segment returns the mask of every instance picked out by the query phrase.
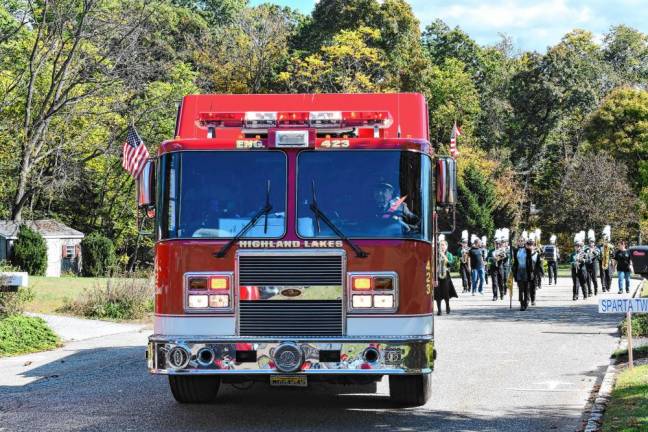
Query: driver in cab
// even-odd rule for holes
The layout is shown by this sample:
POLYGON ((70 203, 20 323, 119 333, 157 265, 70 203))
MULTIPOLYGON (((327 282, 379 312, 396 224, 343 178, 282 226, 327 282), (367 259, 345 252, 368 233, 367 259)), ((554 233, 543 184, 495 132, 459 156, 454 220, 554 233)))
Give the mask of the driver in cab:
POLYGON ((407 196, 399 197, 394 197, 394 187, 390 184, 386 182, 380 182, 375 185, 373 193, 374 200, 376 207, 376 218, 386 223, 396 223, 400 225, 404 232, 411 233, 418 231, 419 217, 410 210, 405 202, 407 196))

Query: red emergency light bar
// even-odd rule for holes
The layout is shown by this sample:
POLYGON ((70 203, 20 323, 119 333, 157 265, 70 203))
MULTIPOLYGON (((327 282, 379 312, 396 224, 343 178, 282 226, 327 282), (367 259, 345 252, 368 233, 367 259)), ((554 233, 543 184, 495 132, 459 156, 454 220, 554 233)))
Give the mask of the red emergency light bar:
POLYGON ((362 128, 373 128, 386 129, 392 125, 393 119, 390 113, 386 111, 312 111, 308 112, 199 112, 199 127, 240 128, 256 130, 265 130, 271 128, 280 128, 287 127, 327 129, 362 128))

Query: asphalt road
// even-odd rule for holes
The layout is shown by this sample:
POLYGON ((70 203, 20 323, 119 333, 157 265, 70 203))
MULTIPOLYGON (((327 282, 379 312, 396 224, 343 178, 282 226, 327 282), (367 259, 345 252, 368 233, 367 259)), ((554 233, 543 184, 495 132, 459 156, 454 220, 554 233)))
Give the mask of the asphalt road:
POLYGON ((249 390, 237 390, 228 386, 222 387, 218 402, 210 405, 178 405, 172 398, 165 377, 148 375, 143 357, 147 331, 136 331, 69 343, 55 351, 0 360, 0 431, 29 430, 132 431, 332 431, 575 431, 579 426, 583 410, 594 386, 601 378, 618 339, 615 326, 621 316, 597 314, 596 299, 572 302, 570 280, 561 279, 558 286, 545 287, 539 292, 537 306, 520 313, 517 303, 510 311, 507 300, 492 302, 490 293, 475 296, 463 294, 452 302, 453 312, 435 320, 438 358, 433 376, 433 397, 425 407, 412 409, 395 409, 389 404, 386 380, 380 383, 375 394, 358 392, 363 389, 324 385, 306 390, 278 390, 257 384, 249 390))

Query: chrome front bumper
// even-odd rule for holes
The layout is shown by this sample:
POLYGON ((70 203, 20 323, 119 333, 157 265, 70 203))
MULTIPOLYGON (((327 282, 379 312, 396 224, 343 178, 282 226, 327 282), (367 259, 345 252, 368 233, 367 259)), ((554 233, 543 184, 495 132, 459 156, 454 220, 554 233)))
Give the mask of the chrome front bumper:
POLYGON ((396 339, 367 338, 319 338, 315 340, 304 339, 250 338, 233 337, 229 338, 206 338, 154 335, 149 338, 147 358, 149 372, 156 374, 183 375, 189 374, 240 375, 287 374, 276 366, 275 352, 283 345, 290 344, 298 348, 302 353, 301 363, 296 373, 315 375, 348 375, 352 374, 373 375, 426 374, 432 372, 435 355, 433 336, 403 337, 396 339), (212 358, 203 351, 207 350, 213 354, 212 358), (170 360, 170 356, 175 356, 175 364, 170 360), (181 353, 187 354, 183 360, 181 353))

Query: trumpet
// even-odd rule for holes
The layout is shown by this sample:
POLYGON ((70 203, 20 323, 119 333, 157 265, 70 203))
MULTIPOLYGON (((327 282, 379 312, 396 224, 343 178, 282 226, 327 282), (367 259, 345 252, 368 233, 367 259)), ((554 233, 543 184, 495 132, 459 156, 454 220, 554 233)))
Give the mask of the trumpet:
POLYGON ((588 258, 588 253, 584 251, 581 251, 576 254, 574 261, 575 261, 574 264, 579 265, 585 263, 588 258))
POLYGON ((493 251, 493 257, 496 261, 500 261, 506 259, 508 255, 508 248, 498 248, 493 251))

